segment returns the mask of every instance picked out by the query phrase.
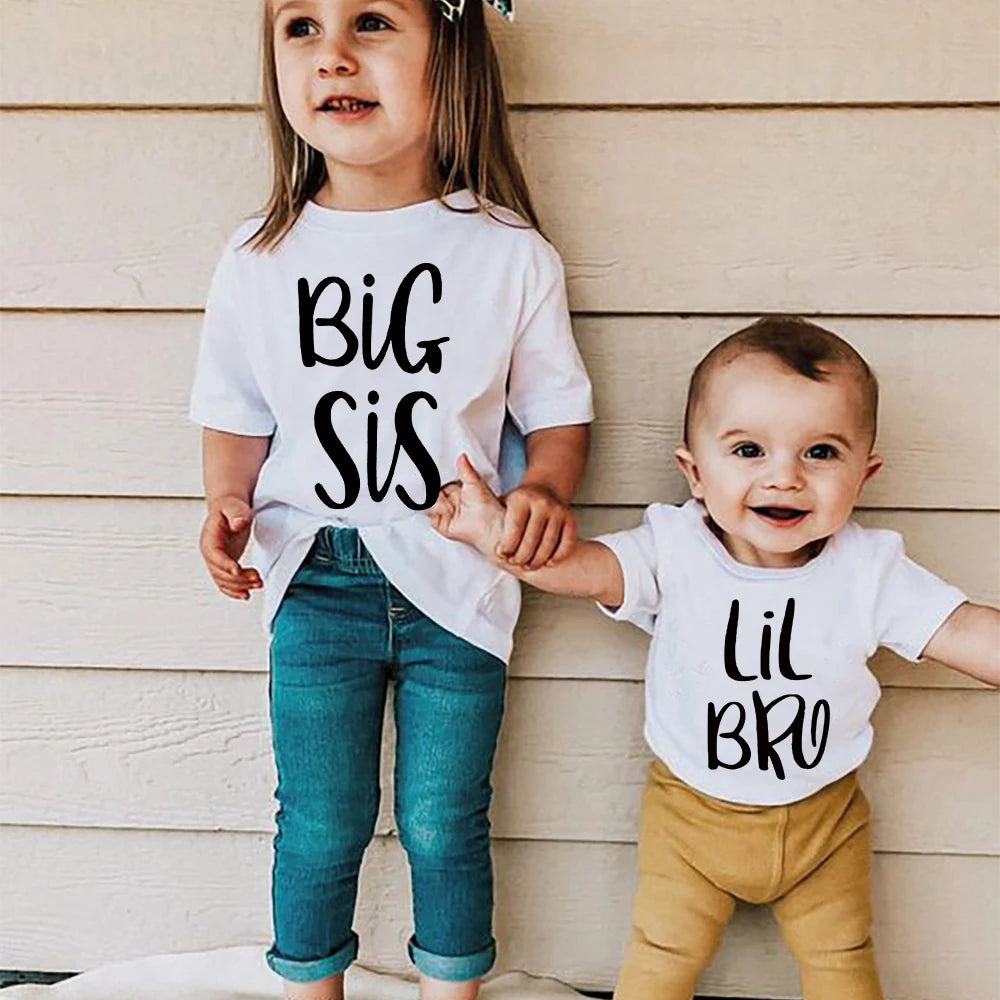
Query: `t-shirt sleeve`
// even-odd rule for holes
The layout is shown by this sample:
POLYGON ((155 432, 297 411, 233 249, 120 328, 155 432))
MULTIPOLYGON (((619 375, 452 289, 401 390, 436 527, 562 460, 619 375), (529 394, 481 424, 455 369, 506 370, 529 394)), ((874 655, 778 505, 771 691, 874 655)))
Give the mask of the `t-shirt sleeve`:
POLYGON ((930 639, 953 611, 968 599, 962 590, 944 581, 906 556, 902 537, 896 532, 879 532, 885 536, 880 545, 882 570, 875 599, 874 620, 876 643, 891 649, 909 661, 917 661, 930 639))
POLYGON ((250 436, 270 436, 275 430, 275 419, 263 396, 252 369, 247 349, 247 328, 236 307, 238 296, 235 274, 235 251, 231 241, 226 247, 213 274, 203 319, 194 380, 190 398, 189 417, 194 422, 213 429, 250 436))
POLYGON ((591 384, 573 336, 568 307, 562 262, 554 249, 539 236, 532 234, 536 241, 528 278, 528 287, 512 353, 508 384, 507 407, 518 429, 523 434, 548 427, 590 423, 594 417, 591 384))
POLYGON ((633 529, 598 536, 595 540, 608 547, 618 559, 623 574, 624 586, 623 604, 615 610, 598 603, 598 607, 607 615, 617 621, 629 621, 651 634, 653 630, 661 599, 657 576, 658 557, 656 536, 651 522, 648 508, 640 525, 633 529))

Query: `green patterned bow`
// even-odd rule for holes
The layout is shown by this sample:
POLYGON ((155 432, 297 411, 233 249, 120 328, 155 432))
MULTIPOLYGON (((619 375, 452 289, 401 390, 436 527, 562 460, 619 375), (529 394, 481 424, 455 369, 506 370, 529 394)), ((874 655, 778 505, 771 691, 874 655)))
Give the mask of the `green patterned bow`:
MULTIPOLYGON (((449 20, 456 21, 462 14, 467 0, 437 0, 438 5, 449 20)), ((483 0, 510 22, 514 17, 514 0, 483 0)))

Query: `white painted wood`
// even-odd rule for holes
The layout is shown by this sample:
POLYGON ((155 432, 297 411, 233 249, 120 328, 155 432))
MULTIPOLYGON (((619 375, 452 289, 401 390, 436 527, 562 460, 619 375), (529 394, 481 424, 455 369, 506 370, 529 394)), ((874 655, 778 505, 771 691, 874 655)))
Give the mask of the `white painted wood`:
MULTIPOLYGON (((490 19, 500 47, 509 99, 519 102, 595 104, 646 103, 925 101, 980 101, 1000 98, 993 43, 1000 29, 998 7, 987 0, 964 0, 915 8, 910 0, 885 0, 873 5, 851 0, 774 0, 750 5, 734 0, 707 5, 697 0, 636 0, 614 5, 595 0, 521 0, 513 28, 490 19)), ((259 0, 174 0, 170 3, 122 4, 107 0, 20 0, 0 5, 0 102, 15 104, 154 104, 253 103, 258 97, 257 30, 259 0)))
MULTIPOLYGON (((139 955, 269 941, 268 891, 270 848, 267 835, 80 830, 0 827, 0 877, 16 907, 0 907, 0 967, 72 970, 139 955)), ((634 882, 634 848, 622 844, 512 842, 495 845, 498 898, 496 928, 501 954, 498 970, 513 968, 556 977, 580 987, 611 988, 623 949, 634 882)), ((874 874, 877 948, 885 991, 896 1000, 960 997, 964 1000, 993 1000, 999 971, 994 932, 1000 924, 997 858, 876 855, 874 874)), ((798 996, 795 968, 767 911, 741 908, 700 988, 705 994, 736 996, 798 996)), ((407 879, 398 843, 380 839, 369 852, 356 925, 362 937, 362 962, 387 971, 406 971, 404 942, 409 932, 407 879)))
POLYGON ((537 113, 524 118, 526 170, 537 186, 539 210, 566 257, 571 299, 577 309, 618 311, 649 310, 677 312, 770 311, 911 314, 996 312, 996 235, 1000 228, 1000 120, 984 111, 841 111, 823 113, 619 113, 609 116, 581 113, 537 113), (969 180, 961 194, 944 179, 957 169, 969 180), (952 150, 950 157, 926 156, 929 135, 936 146, 952 150), (977 165, 957 165, 974 152, 977 165))
MULTIPOLYGON (((271 759, 266 677, 256 674, 7 668, 0 689, 0 714, 5 720, 0 747, 0 824, 266 832, 272 829, 274 773, 271 759)), ((534 680, 515 678, 509 686, 508 705, 495 777, 494 833, 501 838, 632 842, 638 827, 638 806, 649 755, 642 737, 643 693, 641 684, 627 681, 534 680)), ((863 775, 874 804, 874 846, 881 851, 952 854, 1000 854, 1000 792, 994 764, 1000 755, 1000 696, 989 691, 887 689, 875 715, 876 747, 863 775)), ((392 728, 389 724, 383 774, 383 805, 378 831, 392 832, 392 728)))
MULTIPOLYGON (((25 498, 0 498, 0 557, 13 584, 0 607, 1 663, 17 666, 72 666, 246 670, 266 669, 266 647, 256 602, 235 602, 216 593, 196 551, 203 506, 198 501, 25 498)), ((547 598, 530 599, 520 629, 512 672, 521 676, 641 678, 646 643, 642 632, 630 625, 613 623, 585 603, 547 598)), ((975 599, 999 601, 1000 537, 996 512, 862 511, 861 523, 902 531, 910 554, 932 570, 962 587, 975 599)), ((586 536, 632 526, 640 521, 639 509, 582 510, 581 530, 586 536)), ((903 666, 892 672, 892 682, 915 685, 974 682, 942 678, 943 668, 903 666)))
MULTIPOLYGON (((694 112, 534 111, 515 114, 513 126, 549 233, 564 253, 574 308, 591 311, 728 312, 787 311, 889 314, 996 314, 996 235, 1000 228, 1000 119, 989 110, 889 110, 694 112), (926 155, 929 148, 948 151, 948 155, 926 155)), ((99 112, 22 112, 0 117, 0 141, 5 151, 0 200, 0 258, 5 261, 0 304, 9 307, 200 307, 218 250, 240 216, 256 209, 265 194, 265 156, 259 121, 252 113, 128 113, 99 112), (72 150, 74 185, 65 184, 65 151, 72 150)))
POLYGON ((706 4, 698 0, 638 0, 609 4, 596 0, 530 0, 519 7, 516 25, 499 31, 508 84, 514 99, 540 103, 758 103, 955 100, 949 95, 998 95, 995 55, 983 38, 1000 34, 1000 12, 986 0, 966 0, 944 11, 931 4, 918 11, 904 0, 867 4, 853 0, 771 0, 751 5, 734 0, 706 4))
MULTIPOLYGON (((0 426, 17 427, 19 433, 0 436, 0 491, 15 493, 49 494, 201 496, 200 432, 186 417, 201 319, 199 314, 20 312, 0 316, 0 426)), ((879 450, 887 465, 865 492, 868 506, 996 508, 1000 494, 1000 330, 999 320, 920 320, 842 319, 824 322, 858 346, 882 380, 879 450)), ((753 317, 713 318, 586 316, 576 319, 577 337, 594 382, 598 415, 589 472, 578 496, 583 503, 641 503, 663 498, 677 503, 686 496, 686 487, 672 457, 679 441, 688 379, 699 358, 719 339, 749 322, 753 317)))

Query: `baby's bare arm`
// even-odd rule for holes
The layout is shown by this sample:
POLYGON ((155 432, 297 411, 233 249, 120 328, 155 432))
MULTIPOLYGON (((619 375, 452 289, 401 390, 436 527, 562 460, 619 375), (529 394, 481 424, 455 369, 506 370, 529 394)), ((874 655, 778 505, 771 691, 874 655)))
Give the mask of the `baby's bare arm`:
POLYGON ((549 564, 536 570, 529 570, 501 561, 498 564, 533 587, 550 593, 592 599, 612 609, 618 608, 624 602, 624 579, 619 561, 612 551, 601 542, 583 539, 575 541, 567 556, 558 563, 549 564))
POLYGON ((935 633, 923 651, 922 656, 938 661, 974 678, 994 686, 1000 686, 1000 610, 992 607, 967 602, 957 607, 935 633))
POLYGON ((515 565, 498 555, 504 524, 504 508, 463 454, 459 462, 459 481, 446 487, 439 501, 429 512, 435 529, 445 537, 470 544, 493 563, 538 589, 557 594, 591 598, 609 607, 619 607, 624 599, 624 579, 617 557, 604 544, 589 540, 575 540, 563 560, 532 570, 515 565))

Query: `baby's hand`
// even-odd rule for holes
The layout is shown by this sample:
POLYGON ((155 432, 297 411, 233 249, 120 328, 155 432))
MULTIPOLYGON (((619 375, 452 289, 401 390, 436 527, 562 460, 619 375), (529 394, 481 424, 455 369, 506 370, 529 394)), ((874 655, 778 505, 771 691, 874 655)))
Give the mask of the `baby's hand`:
POLYGON ((471 464, 464 453, 459 459, 458 466, 459 480, 443 487, 435 504, 428 510, 434 529, 444 537, 469 544, 488 557, 495 559, 503 524, 504 512, 503 506, 471 464))
POLYGON ((497 550, 500 557, 512 565, 535 571, 550 563, 557 563, 571 551, 577 536, 574 516, 568 506, 551 490, 537 485, 527 485, 513 490, 503 498, 506 510, 501 540, 497 550))
POLYGON ((249 539, 253 514, 248 504, 237 497, 223 497, 211 504, 202 527, 199 548, 213 581, 222 593, 234 599, 249 600, 251 590, 261 588, 262 582, 256 569, 243 569, 238 561, 244 550, 249 539))

